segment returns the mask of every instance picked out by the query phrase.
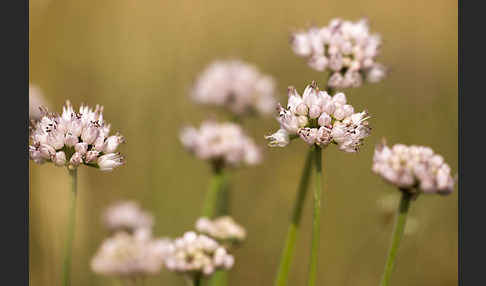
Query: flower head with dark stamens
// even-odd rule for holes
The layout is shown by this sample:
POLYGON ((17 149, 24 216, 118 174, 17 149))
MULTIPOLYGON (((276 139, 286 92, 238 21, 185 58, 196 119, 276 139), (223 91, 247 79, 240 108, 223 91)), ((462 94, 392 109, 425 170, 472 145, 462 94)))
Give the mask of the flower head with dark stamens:
POLYGON ((369 115, 366 111, 355 113, 353 107, 346 103, 346 96, 342 93, 338 93, 333 96, 324 91, 320 91, 317 86, 316 82, 312 82, 304 91, 302 98, 293 87, 289 87, 289 96, 287 108, 283 108, 280 104, 278 108, 279 114, 278 120, 280 124, 280 128, 276 133, 264 137, 270 141, 268 146, 275 147, 284 147, 289 143, 291 137, 299 137, 305 142, 310 145, 317 145, 323 147, 327 147, 331 142, 337 144, 339 149, 346 152, 354 152, 358 151, 364 140, 370 133, 371 129, 368 124, 369 115))
POLYGON ((453 191, 455 181, 451 174, 451 170, 449 166, 440 155, 434 153, 432 149, 428 147, 414 145, 408 146, 401 144, 396 144, 390 148, 385 143, 381 143, 376 147, 373 159, 373 165, 372 170, 388 182, 396 186, 401 189, 414 193, 420 192, 427 193, 437 193, 443 195, 449 194, 453 191))
POLYGON ((198 78, 192 90, 192 98, 199 103, 219 106, 223 106, 235 114, 240 115, 256 112, 264 114, 271 113, 275 107, 276 101, 274 97, 275 91, 275 83, 272 77, 261 73, 256 67, 238 60, 229 60, 225 61, 216 61, 209 65, 201 74, 198 78))
POLYGON ((294 52, 299 56, 307 58, 309 66, 318 71, 331 71, 331 76, 328 82, 328 86, 335 88, 341 88, 358 87, 362 85, 363 81, 374 83, 379 81, 386 76, 386 70, 384 66, 376 61, 381 43, 381 39, 379 35, 370 33, 367 20, 363 19, 356 22, 346 21, 339 19, 334 19, 330 21, 329 25, 321 28, 316 27, 312 27, 305 31, 300 31, 293 34, 291 40, 291 45, 294 52))
POLYGON ((250 165, 258 164, 261 160, 261 156, 260 151, 252 139, 245 134, 240 126, 231 122, 218 123, 214 121, 204 121, 198 130, 192 127, 185 127, 181 132, 180 139, 184 147, 191 152, 195 154, 198 158, 218 164, 222 164, 226 166, 235 167, 239 166, 243 163, 250 165))
POLYGON ((140 208, 139 204, 133 201, 121 201, 123 202, 118 202, 108 207, 105 211, 103 215, 103 221, 107 228, 112 231, 123 230, 127 230, 133 232, 140 228, 148 228, 150 229, 153 225, 153 216, 149 213, 145 211, 140 208))
POLYGON ((42 115, 38 121, 32 121, 30 129, 31 144, 29 147, 30 158, 37 163, 52 162, 59 166, 66 166, 73 169, 82 164, 96 167, 103 171, 110 171, 119 166, 125 163, 124 157, 119 153, 114 153, 119 144, 125 141, 123 137, 119 133, 109 137, 110 125, 105 122, 103 118, 103 107, 97 105, 95 109, 82 105, 77 113, 68 100, 61 115, 50 113, 45 108, 41 108, 42 115))
POLYGON ((202 217, 197 220, 196 225, 196 230, 201 233, 205 234, 223 243, 228 242, 233 242, 238 243, 243 241, 246 237, 246 232, 244 228, 240 225, 235 222, 230 216, 221 216, 223 217, 218 217, 212 220, 206 217, 202 217))

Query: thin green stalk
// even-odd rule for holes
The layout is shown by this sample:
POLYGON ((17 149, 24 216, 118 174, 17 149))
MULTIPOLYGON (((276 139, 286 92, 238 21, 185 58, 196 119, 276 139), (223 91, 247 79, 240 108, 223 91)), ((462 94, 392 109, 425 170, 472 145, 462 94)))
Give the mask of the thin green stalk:
POLYGON ((322 182, 321 178, 322 176, 322 152, 321 148, 316 146, 314 149, 314 153, 315 157, 314 159, 316 175, 314 194, 314 207, 312 229, 312 234, 311 251, 309 271, 308 286, 314 286, 316 282, 317 267, 318 259, 319 248, 320 234, 320 220, 321 204, 322 182))
POLYGON ((397 214, 397 218, 395 223, 392 240, 388 255, 386 262, 385 267, 380 286, 385 286, 389 285, 395 262, 398 250, 404 231, 406 223, 406 219, 408 212, 412 196, 409 192, 403 190, 401 199, 397 214))
POLYGON ((68 286, 72 283, 70 281, 72 254, 72 245, 74 237, 75 223, 76 209, 77 187, 77 169, 69 170, 69 174, 71 178, 71 204, 69 213, 69 217, 67 233, 66 242, 66 246, 63 263, 63 275, 62 282, 63 280, 62 286, 68 286))
POLYGON ((297 196, 294 203, 292 215, 291 217, 284 248, 281 257, 279 267, 274 285, 279 286, 285 286, 287 283, 289 271, 293 255, 293 252, 296 241, 298 228, 299 228, 302 211, 308 188, 309 179, 311 175, 311 171, 313 152, 311 149, 307 155, 298 188, 297 196))
POLYGON ((220 168, 215 170, 211 179, 210 186, 208 191, 206 197, 203 207, 203 216, 211 218, 215 216, 217 211, 218 206, 218 202, 220 199, 220 194, 225 184, 225 175, 223 170, 220 168))
POLYGON ((193 285, 196 286, 200 286, 201 284, 201 277, 199 276, 195 276, 193 281, 193 285))

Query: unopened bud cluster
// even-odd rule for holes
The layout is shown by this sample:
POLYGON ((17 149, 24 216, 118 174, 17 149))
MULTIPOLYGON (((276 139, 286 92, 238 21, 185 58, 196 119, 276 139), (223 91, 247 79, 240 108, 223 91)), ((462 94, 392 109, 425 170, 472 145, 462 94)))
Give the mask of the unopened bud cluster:
POLYGON ((196 225, 196 230, 217 240, 223 242, 233 242, 238 243, 243 241, 246 237, 246 232, 244 228, 240 225, 235 222, 232 217, 228 216, 221 216, 223 217, 218 217, 212 220, 206 217, 202 217, 197 220, 196 225))
POLYGON ((444 195, 450 194, 453 190, 455 181, 451 174, 451 169, 442 156, 434 153, 430 147, 410 145, 396 144, 390 148, 385 143, 377 145, 374 155, 372 171, 384 178, 388 182, 403 190, 413 193, 420 191, 426 193, 436 193, 444 195))
POLYGON ((348 21, 344 21, 340 19, 332 19, 328 26, 320 28, 316 27, 312 27, 306 31, 301 31, 293 34, 291 40, 291 45, 294 52, 299 56, 306 57, 310 67, 318 71, 325 71, 329 70, 331 74, 328 84, 329 87, 338 88, 358 87, 362 85, 363 80, 374 83, 379 81, 385 76, 386 72, 384 66, 376 62, 375 58, 378 56, 381 43, 381 39, 379 35, 370 33, 367 20, 363 19, 356 22, 348 21))
POLYGON ((96 273, 104 275, 129 278, 158 274, 163 264, 164 259, 171 250, 171 245, 169 240, 165 239, 157 239, 153 238, 149 229, 145 228, 141 228, 130 234, 123 231, 119 231, 112 236, 104 240, 91 262, 91 268, 96 273))
POLYGON ((256 112, 264 114, 268 114, 272 112, 276 104, 274 96, 275 90, 275 83, 272 77, 261 73, 254 65, 248 64, 238 60, 229 60, 225 61, 216 61, 209 65, 201 74, 198 78, 192 90, 192 99, 198 103, 225 107, 235 114, 240 115, 256 112))
POLYGON ((154 219, 152 215, 148 212, 142 210, 137 202, 133 201, 121 201, 123 202, 118 202, 107 208, 103 214, 102 218, 104 223, 107 228, 111 231, 125 230, 129 232, 133 232, 137 229, 144 228, 152 229, 154 219))
POLYGON ((337 144, 339 149, 346 152, 357 152, 362 144, 364 138, 370 135, 371 129, 368 124, 369 115, 366 111, 355 113, 353 106, 346 103, 346 96, 342 93, 338 93, 333 96, 329 95, 326 91, 320 91, 315 81, 305 88, 302 98, 298 93, 295 88, 289 87, 289 94, 287 109, 279 105, 279 115, 278 120, 280 124, 280 129, 275 133, 264 138, 270 140, 269 146, 274 147, 283 147, 289 144, 291 137, 297 135, 309 145, 317 145, 323 148, 327 146, 331 143, 337 144))
POLYGON ((124 157, 119 153, 115 153, 118 146, 126 140, 119 133, 109 136, 110 129, 110 125, 105 122, 103 118, 103 107, 97 105, 94 110, 87 106, 82 105, 77 113, 68 100, 61 115, 50 113, 45 109, 42 109, 42 117, 37 121, 32 121, 32 125, 30 128, 30 136, 32 144, 29 147, 30 159, 37 163, 52 162, 58 166, 67 166, 72 170, 83 164, 96 167, 103 171, 110 171, 117 167, 122 166, 125 162, 124 157))
POLYGON ((261 160, 261 152, 252 139, 246 135, 240 126, 236 124, 227 122, 221 123, 210 121, 206 121, 201 124, 199 129, 192 127, 185 127, 180 134, 180 139, 184 147, 191 152, 195 154, 198 158, 227 166, 235 167, 244 163, 250 165, 258 164, 261 160))
POLYGON ((170 250, 164 261, 166 268, 171 271, 182 273, 186 275, 191 275, 198 276, 203 275, 207 276, 212 274, 216 270, 221 269, 228 270, 234 265, 234 257, 222 246, 215 240, 203 234, 197 234, 191 231, 186 233, 181 237, 176 239, 172 242, 170 250))

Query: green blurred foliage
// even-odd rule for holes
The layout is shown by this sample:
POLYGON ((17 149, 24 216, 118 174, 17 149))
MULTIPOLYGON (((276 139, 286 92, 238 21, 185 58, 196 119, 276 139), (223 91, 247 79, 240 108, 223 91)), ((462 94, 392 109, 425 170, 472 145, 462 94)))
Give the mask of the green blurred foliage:
MULTIPOLYGON (((81 103, 104 105, 106 119, 128 139, 120 149, 128 159, 127 165, 107 174, 85 167, 79 171, 79 202, 73 266, 73 285, 112 285, 113 280, 92 274, 89 264, 92 256, 107 233, 100 222, 100 214, 107 205, 119 199, 135 199, 156 216, 155 234, 159 236, 176 236, 192 228, 200 212, 210 173, 208 166, 185 152, 178 141, 178 132, 185 123, 197 124, 215 111, 195 105, 188 98, 187 91, 198 72, 214 59, 239 58, 254 63, 278 80, 279 100, 286 102, 286 87, 293 84, 300 91, 313 79, 323 82, 323 75, 308 68, 304 60, 295 56, 288 45, 289 32, 310 24, 325 25, 333 17, 356 20, 362 17, 369 18, 372 31, 381 33, 384 40, 380 61, 390 68, 390 76, 380 83, 345 92, 356 109, 369 109, 373 131, 359 154, 345 154, 332 146, 324 152, 324 193, 318 285, 378 285, 391 235, 391 225, 383 226, 375 201, 384 195, 396 191, 370 171, 374 146, 385 136, 391 144, 398 143, 428 145, 443 156, 456 173, 458 169, 457 0, 370 1, 248 1, 72 0, 30 0, 30 81, 40 86, 53 107, 58 111, 68 98, 77 106, 81 103)), ((295 142, 285 149, 270 149, 264 146, 263 135, 275 131, 279 124, 271 118, 253 118, 244 123, 246 129, 264 149, 265 161, 259 167, 237 170, 232 177, 231 209, 233 216, 247 228, 249 236, 245 245, 236 252, 236 266, 230 273, 231 285, 271 285, 274 278, 298 181, 307 148, 303 142, 295 142)), ((422 196, 412 205, 411 214, 421 222, 418 232, 402 241, 392 285, 442 286, 457 285, 458 237, 458 198, 456 192, 448 197, 422 196)), ((49 165, 40 166, 30 163, 30 281, 33 286, 59 284, 69 194, 67 170, 49 165)), ((307 200, 289 285, 303 285, 306 281, 311 229, 311 197, 307 200)), ((160 275, 149 279, 147 285, 184 285, 183 278, 163 270, 160 275)))

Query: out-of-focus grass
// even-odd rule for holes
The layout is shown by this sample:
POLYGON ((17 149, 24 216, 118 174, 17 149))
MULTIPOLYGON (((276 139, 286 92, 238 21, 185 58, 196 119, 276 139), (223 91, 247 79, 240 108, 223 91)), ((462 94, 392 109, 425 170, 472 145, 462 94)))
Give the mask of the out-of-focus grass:
MULTIPOLYGON (((392 229, 380 225, 376 201, 379 197, 395 190, 370 172, 374 145, 384 136, 392 143, 429 145, 445 157, 455 172, 458 166, 457 139, 457 1, 255 1, 230 1, 30 0, 30 81, 40 86, 58 112, 66 98, 75 103, 102 104, 113 129, 121 131, 129 142, 120 148, 128 160, 127 165, 108 174, 84 167, 79 173, 79 203, 73 266, 73 285, 109 285, 110 280, 93 274, 89 266, 90 259, 106 233, 99 221, 100 214, 106 205, 118 199, 136 199, 156 216, 155 234, 175 236, 192 227, 200 212, 201 204, 208 181, 209 168, 182 150, 177 137, 180 127, 188 123, 197 124, 210 115, 210 111, 194 104, 188 99, 187 91, 193 79, 204 66, 214 59, 236 57, 256 64, 265 72, 272 74, 278 82, 281 101, 286 101, 286 86, 295 85, 300 91, 313 79, 323 82, 322 75, 308 68, 304 60, 293 55, 288 44, 289 32, 312 23, 323 25, 334 17, 356 20, 361 17, 369 17, 372 30, 382 34, 384 41, 380 60, 390 68, 390 76, 381 83, 345 91, 356 109, 367 108, 372 115, 373 133, 359 154, 339 153, 334 146, 324 151, 324 203, 318 285, 378 285, 392 229)), ((263 135, 277 129, 277 122, 271 118, 246 120, 245 128, 265 150, 265 161, 261 166, 237 171, 233 176, 232 213, 248 229, 247 243, 236 254, 236 265, 231 274, 231 285, 272 285, 306 149, 302 142, 296 142, 286 149, 270 149, 264 146, 263 135)), ((393 281, 394 285, 440 286, 457 285, 457 187, 456 192, 448 197, 424 196, 412 205, 411 213, 422 222, 418 233, 403 240, 393 281)), ((68 175, 64 169, 30 164, 30 285, 57 285, 61 275, 60 268, 68 200, 68 175)), ((308 197, 289 285, 305 284, 310 237, 311 202, 308 197)), ((183 279, 163 270, 161 275, 149 279, 150 285, 184 285, 183 279)))

